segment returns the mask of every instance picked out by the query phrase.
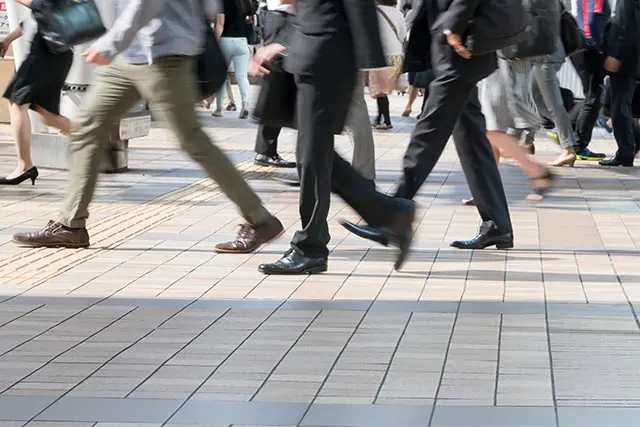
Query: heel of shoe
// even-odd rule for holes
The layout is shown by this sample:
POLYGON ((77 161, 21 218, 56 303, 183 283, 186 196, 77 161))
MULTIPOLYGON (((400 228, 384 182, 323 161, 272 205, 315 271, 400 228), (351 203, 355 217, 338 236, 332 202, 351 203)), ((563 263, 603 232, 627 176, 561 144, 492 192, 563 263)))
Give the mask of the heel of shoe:
POLYGON ((514 243, 512 242, 506 242, 502 243, 496 244, 496 248, 500 250, 512 249, 514 247, 514 243))
POLYGON ((31 177, 32 186, 36 185, 35 184, 36 178, 38 177, 31 177))

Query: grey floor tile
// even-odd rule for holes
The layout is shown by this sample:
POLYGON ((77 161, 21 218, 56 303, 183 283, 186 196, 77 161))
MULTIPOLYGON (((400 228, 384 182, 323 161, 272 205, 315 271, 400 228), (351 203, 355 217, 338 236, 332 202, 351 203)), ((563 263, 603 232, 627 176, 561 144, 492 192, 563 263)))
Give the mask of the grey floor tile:
POLYGON ((29 397, 7 396, 0 396, 0 421, 27 421, 31 419, 55 401, 55 398, 51 397, 29 397))
POLYGON ((168 399, 128 399, 106 398, 62 398, 40 415, 36 420, 43 421, 63 421, 129 423, 161 423, 166 421, 179 407, 183 401, 168 399))
POLYGON ((553 407, 491 407, 455 406, 436 406, 433 421, 430 427, 556 427, 555 413, 553 407))
POLYGON ((371 311, 396 312, 404 312, 408 313, 412 312, 421 313, 456 313, 458 309, 458 302, 444 301, 377 301, 371 306, 371 311))
POLYGON ((637 427, 640 423, 640 408, 610 408, 566 407, 559 407, 558 411, 559 427, 637 427))
POLYGON ((309 405, 302 403, 277 403, 255 402, 225 402, 206 400, 195 398, 187 402, 170 420, 168 424, 223 424, 246 425, 279 426, 287 426, 298 425, 309 405))
POLYGON ((282 307, 282 309, 297 310, 328 310, 351 311, 366 311, 371 305, 372 301, 367 301, 355 300, 351 301, 347 300, 319 300, 315 301, 295 300, 288 300, 282 307))
POLYGON ((432 409, 430 406, 402 406, 380 405, 338 404, 313 404, 300 426, 351 427, 426 427, 430 418, 432 409))

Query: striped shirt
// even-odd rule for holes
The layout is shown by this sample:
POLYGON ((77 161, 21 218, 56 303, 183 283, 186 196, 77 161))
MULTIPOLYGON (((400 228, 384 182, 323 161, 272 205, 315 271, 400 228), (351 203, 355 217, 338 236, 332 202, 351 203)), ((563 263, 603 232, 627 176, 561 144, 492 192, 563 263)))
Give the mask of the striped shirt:
POLYGON ((583 31, 590 45, 593 46, 602 42, 604 35, 604 27, 611 15, 611 6, 608 0, 572 0, 572 8, 573 14, 579 26, 583 31))

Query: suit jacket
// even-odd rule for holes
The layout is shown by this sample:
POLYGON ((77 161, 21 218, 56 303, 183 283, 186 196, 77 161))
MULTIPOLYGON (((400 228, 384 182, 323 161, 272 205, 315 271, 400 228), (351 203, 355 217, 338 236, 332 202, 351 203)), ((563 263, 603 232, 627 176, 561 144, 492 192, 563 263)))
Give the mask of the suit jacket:
POLYGON ((464 35, 471 19, 472 20, 476 10, 483 0, 424 0, 416 16, 409 39, 405 60, 405 71, 420 71, 428 68, 432 68, 436 77, 446 75, 460 78, 470 81, 480 81, 492 73, 497 67, 497 58, 495 53, 486 55, 475 56, 468 60, 461 57, 449 46, 443 33, 444 29, 450 29, 454 34, 464 35))
POLYGON ((291 73, 304 75, 337 74, 364 69, 381 68, 387 66, 380 39, 377 14, 374 0, 298 0, 296 6, 296 17, 293 31, 289 40, 285 69, 291 73))
POLYGON ((640 76, 640 0, 617 0, 614 14, 607 26, 605 34, 605 38, 604 55, 613 57, 622 61, 622 67, 619 73, 634 76, 640 76))

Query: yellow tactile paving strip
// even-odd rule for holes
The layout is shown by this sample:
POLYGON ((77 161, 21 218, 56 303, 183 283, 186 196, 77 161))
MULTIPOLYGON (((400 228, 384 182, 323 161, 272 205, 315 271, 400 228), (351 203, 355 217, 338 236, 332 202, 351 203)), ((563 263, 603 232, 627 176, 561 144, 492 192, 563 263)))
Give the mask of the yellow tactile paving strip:
MULTIPOLYGON (((109 216, 93 223, 88 227, 92 245, 90 250, 82 249, 74 250, 59 248, 42 248, 30 250, 0 262, 0 282, 24 286, 35 286, 61 273, 98 256, 102 253, 123 243, 141 234, 158 225, 186 212, 201 203, 211 201, 222 194, 217 185, 207 177, 175 191, 171 192, 145 203, 136 206, 115 204, 94 206, 92 210, 110 214, 109 216)), ((271 169, 255 166, 251 160, 237 165, 238 169, 246 179, 260 179, 269 173, 271 169)))

